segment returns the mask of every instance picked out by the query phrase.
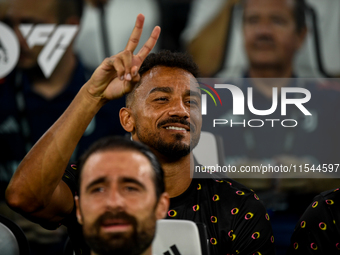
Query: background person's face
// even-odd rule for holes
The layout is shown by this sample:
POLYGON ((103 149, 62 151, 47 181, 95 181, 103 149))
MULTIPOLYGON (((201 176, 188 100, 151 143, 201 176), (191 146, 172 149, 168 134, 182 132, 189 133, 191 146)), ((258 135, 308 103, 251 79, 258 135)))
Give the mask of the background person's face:
POLYGON ((244 21, 243 28, 246 52, 251 66, 264 67, 279 67, 291 65, 296 51, 300 46, 303 40, 302 36, 297 33, 295 21, 294 22, 293 10, 294 0, 248 0, 246 3, 244 13, 244 21))
POLYGON ((30 49, 26 41, 28 39, 23 37, 19 29, 19 24, 34 24, 32 25, 49 23, 50 24, 57 24, 58 22, 56 15, 56 4, 55 0, 11 0, 9 6, 5 19, 13 28, 18 38, 20 45, 20 59, 19 57, 18 67, 25 69, 33 68, 33 67, 37 66, 37 59, 39 54, 43 47, 44 46, 35 46, 30 49))
POLYGON ((140 153, 132 151, 117 151, 112 151, 98 152, 90 156, 84 165, 81 178, 80 195, 77 212, 78 221, 83 225, 83 230, 84 236, 91 249, 98 254, 135 254, 139 254, 150 246, 154 236, 156 219, 165 217, 160 215, 158 205, 156 200, 155 185, 153 179, 153 170, 148 160, 140 153))
POLYGON ((137 89, 135 93, 135 100, 132 106, 132 110, 135 121, 135 129, 136 133, 133 137, 134 140, 138 140, 146 144, 152 148, 155 153, 160 153, 170 158, 179 158, 189 154, 191 148, 197 145, 199 139, 201 127, 201 101, 197 82, 195 78, 188 72, 178 68, 174 68, 159 66, 153 68, 143 75, 141 84, 137 89), (192 95, 193 92, 197 93, 197 96, 192 95))

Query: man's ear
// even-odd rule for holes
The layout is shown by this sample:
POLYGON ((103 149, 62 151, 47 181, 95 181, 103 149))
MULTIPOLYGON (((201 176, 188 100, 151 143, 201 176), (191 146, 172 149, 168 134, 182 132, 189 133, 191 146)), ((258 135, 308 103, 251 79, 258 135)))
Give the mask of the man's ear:
POLYGON ((82 225, 83 225, 83 220, 80 212, 79 199, 79 198, 80 197, 76 196, 73 198, 75 199, 76 207, 76 216, 79 224, 82 225))
POLYGON ((165 193, 162 193, 158 201, 158 203, 156 209, 156 218, 159 219, 164 219, 166 216, 169 208, 170 200, 169 194, 167 192, 163 192, 165 193))
POLYGON ((130 132, 130 133, 134 131, 135 127, 135 123, 134 119, 132 115, 131 109, 129 108, 123 107, 125 108, 121 108, 119 114, 120 120, 122 127, 126 130, 124 131, 130 132))

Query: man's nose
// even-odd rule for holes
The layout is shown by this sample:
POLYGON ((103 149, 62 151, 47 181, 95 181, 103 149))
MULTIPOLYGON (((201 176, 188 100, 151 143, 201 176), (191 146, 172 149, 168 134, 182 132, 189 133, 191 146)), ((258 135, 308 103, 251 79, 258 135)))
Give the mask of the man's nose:
POLYGON ((125 205, 125 200, 121 193, 118 189, 114 188, 110 190, 109 195, 107 198, 106 204, 107 206, 108 207, 112 209, 124 209, 125 205))
POLYGON ((190 107, 184 104, 183 100, 175 100, 170 106, 169 115, 172 116, 176 116, 180 117, 189 118, 190 114, 190 107))
POLYGON ((271 35, 273 32, 272 24, 268 21, 263 21, 259 23, 256 29, 257 35, 271 35))

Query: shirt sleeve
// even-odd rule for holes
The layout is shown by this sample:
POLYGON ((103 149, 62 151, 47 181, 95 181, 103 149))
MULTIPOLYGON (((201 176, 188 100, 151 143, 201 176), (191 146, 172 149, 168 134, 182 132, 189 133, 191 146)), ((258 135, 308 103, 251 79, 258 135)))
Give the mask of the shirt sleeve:
POLYGON ((326 197, 319 195, 314 198, 313 203, 309 205, 305 212, 296 225, 287 254, 327 254, 340 254, 340 238, 339 232, 337 229, 337 224, 335 217, 340 214, 340 205, 337 204, 338 201, 331 196, 330 197, 326 197))
MULTIPOLYGON (((71 191, 74 197, 76 195, 77 191, 77 181, 78 177, 77 168, 75 164, 70 163, 67 167, 62 178, 62 182, 63 181, 67 184, 71 191)), ((58 222, 44 222, 39 224, 43 227, 43 228, 51 230, 55 230, 56 229, 62 225, 68 226, 70 221, 71 222, 72 222, 75 214, 75 206, 74 204, 74 208, 70 214, 71 215, 66 216, 62 221, 58 222)))
POLYGON ((71 191, 73 195, 74 196, 75 196, 77 192, 77 188, 78 176, 77 168, 76 164, 74 164, 70 163, 67 167, 64 174, 62 178, 62 182, 63 181, 67 184, 71 191))
POLYGON ((259 255, 275 254, 274 238, 269 216, 264 206, 255 193, 249 192, 244 198, 240 208, 233 209, 231 213, 238 216, 235 218, 232 231, 228 233, 228 237, 232 240, 232 254, 246 255, 250 254, 259 255))

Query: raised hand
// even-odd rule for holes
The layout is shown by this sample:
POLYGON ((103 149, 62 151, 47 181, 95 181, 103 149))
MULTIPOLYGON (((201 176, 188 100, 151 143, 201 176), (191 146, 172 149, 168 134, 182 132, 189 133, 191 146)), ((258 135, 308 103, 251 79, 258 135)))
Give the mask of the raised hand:
POLYGON ((135 56, 133 53, 139 42, 142 33, 144 20, 144 16, 140 13, 137 17, 135 25, 125 49, 121 52, 104 60, 101 64, 95 71, 86 85, 87 90, 92 96, 105 101, 116 99, 130 92, 134 86, 140 79, 138 71, 144 60, 156 44, 160 33, 160 27, 156 26, 151 34, 149 38, 137 54, 135 56))
POLYGON ((59 222, 72 212, 74 205, 73 195, 69 187, 62 180, 62 176, 76 146, 90 122, 106 101, 118 98, 131 91, 133 87, 140 78, 138 71, 144 60, 155 45, 160 33, 160 28, 156 26, 150 37, 138 53, 133 56, 133 52, 137 46, 142 33, 144 16, 139 14, 134 28, 124 51, 104 60, 94 73, 90 79, 80 90, 72 102, 60 117, 45 133, 23 159, 10 182, 6 192, 7 203, 13 208, 38 223, 59 222))

